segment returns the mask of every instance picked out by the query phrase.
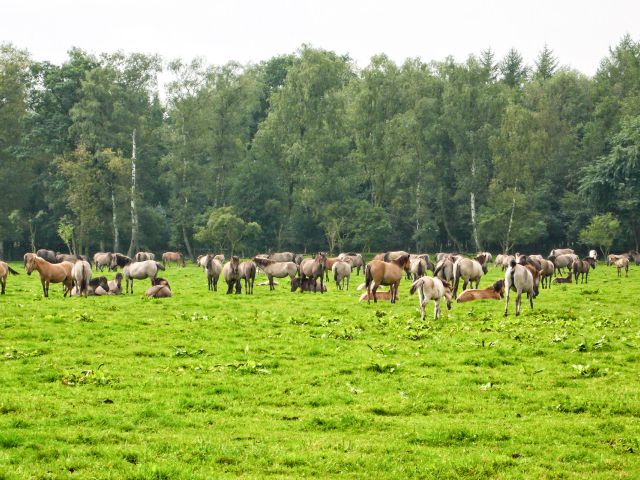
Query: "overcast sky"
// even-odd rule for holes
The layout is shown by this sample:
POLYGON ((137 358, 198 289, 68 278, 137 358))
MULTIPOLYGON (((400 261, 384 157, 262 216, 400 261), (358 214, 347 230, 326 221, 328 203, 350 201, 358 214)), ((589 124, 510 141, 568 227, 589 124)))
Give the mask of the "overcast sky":
POLYGON ((303 43, 350 55, 360 67, 367 66, 370 56, 384 52, 398 63, 409 57, 421 57, 424 61, 441 60, 450 54, 459 61, 490 46, 500 59, 511 46, 517 48, 531 64, 546 42, 562 63, 592 76, 600 61, 626 32, 640 40, 640 1, 569 0, 491 1, 376 1, 324 0, 320 1, 268 0, 152 1, 134 0, 8 0, 3 2, 0 17, 0 40, 29 50, 35 59, 62 63, 72 45, 94 53, 122 50, 127 52, 159 53, 166 59, 202 56, 211 64, 221 64, 231 60, 255 63, 279 54, 294 52, 303 43))

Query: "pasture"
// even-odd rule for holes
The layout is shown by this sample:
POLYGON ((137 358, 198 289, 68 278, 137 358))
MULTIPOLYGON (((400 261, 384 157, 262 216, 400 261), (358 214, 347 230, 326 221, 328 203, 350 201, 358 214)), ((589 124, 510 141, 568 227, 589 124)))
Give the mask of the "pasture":
MULTIPOLYGON (((170 267, 162 274, 172 283, 173 299, 143 299, 148 280, 138 281, 135 295, 62 299, 61 285, 51 285, 50 298, 45 300, 37 275, 27 276, 19 262, 11 264, 21 275, 9 278, 7 292, 0 300, 0 478, 277 478, 323 477, 374 478, 640 478, 640 270, 632 265, 628 278, 617 278, 616 271, 601 264, 589 275, 589 285, 564 285, 541 291, 532 311, 524 300, 521 316, 503 316, 504 300, 455 304, 449 312, 443 302, 441 319, 433 321, 433 301, 427 307, 426 321, 420 322, 417 296, 409 296, 410 281, 401 280, 398 303, 359 304, 355 288, 364 278, 353 276, 350 291, 338 291, 332 281, 326 294, 289 292, 289 279, 281 280, 275 291, 256 285, 254 296, 224 294, 227 285, 219 284, 217 293, 207 291, 207 280, 200 267, 170 267)), ((482 289, 504 274, 492 267, 479 284, 482 289)))

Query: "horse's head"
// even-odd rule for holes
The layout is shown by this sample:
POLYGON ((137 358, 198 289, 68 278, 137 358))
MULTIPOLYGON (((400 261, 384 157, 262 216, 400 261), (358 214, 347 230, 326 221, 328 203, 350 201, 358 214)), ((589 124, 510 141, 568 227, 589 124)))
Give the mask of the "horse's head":
POLYGON ((320 264, 325 268, 326 268, 327 260, 327 254, 324 252, 318 252, 315 258, 315 261, 320 264))
POLYGON ((494 283, 492 287, 494 291, 500 294, 500 298, 504 298, 504 281, 501 279, 494 283))
POLYGON ((32 275, 31 274, 35 268, 36 264, 36 260, 37 256, 35 254, 31 253, 26 253, 24 256, 24 263, 25 269, 28 275, 32 275))
POLYGON ((229 263, 230 263, 230 267, 234 273, 237 273, 239 268, 240 260, 238 256, 232 256, 229 263))
POLYGON ((447 281, 442 281, 442 283, 444 287, 444 295, 446 299, 447 303, 447 310, 451 310, 452 305, 453 291, 453 286, 447 281))

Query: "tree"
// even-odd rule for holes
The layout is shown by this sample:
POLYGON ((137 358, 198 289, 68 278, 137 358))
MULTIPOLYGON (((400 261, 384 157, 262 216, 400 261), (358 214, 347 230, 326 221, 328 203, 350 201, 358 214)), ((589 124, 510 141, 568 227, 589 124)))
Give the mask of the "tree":
POLYGON ((198 229, 195 235, 195 239, 203 244, 212 245, 219 251, 230 250, 230 254, 234 255, 242 244, 243 241, 255 241, 261 230, 260 226, 255 222, 248 223, 237 215, 232 207, 222 207, 210 209, 206 225, 198 229))
POLYGON ((535 62, 536 68, 533 76, 537 80, 545 81, 551 78, 554 74, 558 65, 558 60, 554 56, 552 50, 545 44, 544 48, 539 54, 535 62))
POLYGON ((605 214, 596 216, 591 220, 590 224, 581 231, 579 237, 581 242, 588 246, 597 244, 606 259, 609 254, 610 249, 620 229, 620 222, 610 211, 605 214))
POLYGON ((512 48, 510 49, 505 57, 500 64, 499 70, 502 76, 502 81, 511 88, 518 89, 522 88, 528 76, 528 68, 524 65, 522 56, 518 51, 512 48))

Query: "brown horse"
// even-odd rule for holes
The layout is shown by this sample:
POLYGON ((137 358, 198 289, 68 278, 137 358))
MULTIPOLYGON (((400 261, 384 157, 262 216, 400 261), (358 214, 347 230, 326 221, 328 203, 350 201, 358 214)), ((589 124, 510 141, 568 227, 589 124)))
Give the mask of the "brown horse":
POLYGON ((240 262, 239 257, 233 255, 230 260, 223 266, 222 273, 223 277, 227 283, 228 287, 227 294, 232 294, 235 286, 235 294, 241 294, 241 288, 239 272, 239 268, 240 262))
POLYGON ((50 283, 63 283, 64 287, 64 296, 71 292, 73 285, 73 277, 72 275, 73 263, 67 262, 62 262, 59 264, 52 264, 32 253, 26 253, 24 256, 24 264, 27 274, 30 275, 34 270, 38 271, 42 285, 44 296, 48 298, 49 287, 50 283))
POLYGON ((389 262, 378 260, 373 260, 366 265, 365 270, 365 284, 369 297, 373 296, 375 302, 377 302, 376 294, 377 288, 381 285, 389 286, 391 294, 391 303, 395 303, 397 296, 398 287, 403 275, 403 271, 409 268, 409 254, 406 253, 389 262))
POLYGON ((492 286, 485 289, 471 289, 463 291, 457 298, 457 303, 461 303, 471 301, 488 299, 499 300, 503 298, 504 294, 504 280, 497 280, 492 286))
MULTIPOLYGON (((388 263, 401 257, 402 256, 407 255, 411 257, 409 253, 405 251, 388 251, 376 255, 372 260, 378 260, 383 261, 388 263)), ((407 279, 411 279, 411 267, 410 262, 407 262, 403 268, 405 272, 407 279)))
POLYGON ((13 275, 18 275, 18 272, 12 269, 6 262, 0 261, 0 280, 1 294, 4 295, 5 293, 6 284, 7 278, 9 273, 13 275))
POLYGON ((251 260, 240 262, 238 269, 239 278, 244 280, 245 294, 253 294, 253 290, 257 268, 255 263, 251 260))
POLYGON ((586 257, 581 260, 575 260, 572 267, 575 281, 576 285, 578 282, 578 278, 581 274, 581 283, 588 283, 588 278, 589 272, 591 268, 596 269, 596 260, 591 257, 586 257))
POLYGON ((327 267, 327 257, 325 253, 319 252, 314 259, 306 259, 301 262, 299 269, 301 284, 304 284, 307 278, 310 278, 314 288, 314 293, 316 290, 316 279, 320 278, 320 292, 324 294, 324 273, 327 267))
POLYGON ((164 266, 168 262, 175 262, 177 267, 181 264, 182 268, 186 266, 184 257, 181 253, 177 252, 165 252, 162 256, 162 263, 164 266))

